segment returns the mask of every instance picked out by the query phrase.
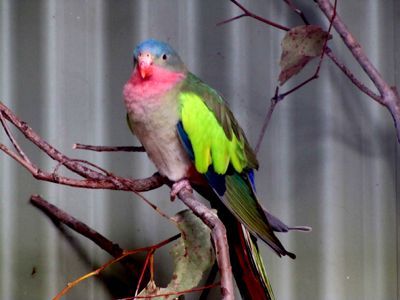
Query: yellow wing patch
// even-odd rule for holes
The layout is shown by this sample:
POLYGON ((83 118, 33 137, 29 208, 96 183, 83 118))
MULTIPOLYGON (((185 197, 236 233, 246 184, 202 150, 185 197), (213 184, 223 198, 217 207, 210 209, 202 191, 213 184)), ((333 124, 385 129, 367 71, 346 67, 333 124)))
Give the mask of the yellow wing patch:
POLYGON ((187 92, 181 94, 180 99, 181 103, 180 110, 180 117, 184 130, 188 136, 194 152, 195 164, 197 171, 201 173, 206 173, 210 165, 212 164, 216 173, 221 174, 225 174, 230 163, 236 171, 240 173, 247 164, 247 160, 244 148, 244 141, 239 141, 231 128, 232 139, 229 141, 222 127, 218 122, 213 112, 207 106, 197 94, 187 92))

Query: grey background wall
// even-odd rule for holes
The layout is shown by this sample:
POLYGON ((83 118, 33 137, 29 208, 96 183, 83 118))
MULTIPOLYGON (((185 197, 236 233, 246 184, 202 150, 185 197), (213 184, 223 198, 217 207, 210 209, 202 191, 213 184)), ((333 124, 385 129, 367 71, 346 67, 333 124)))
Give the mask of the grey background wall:
MULTIPOLYGON (((126 126, 122 90, 132 71, 132 50, 143 40, 154 38, 169 42, 180 54, 190 70, 225 96, 254 147, 276 86, 279 72, 280 41, 286 34, 248 17, 216 28, 216 23, 242 13, 228 1, 24 1, 0 0, 0 99, 47 141, 67 155, 91 161, 121 176, 144 178, 156 171, 143 153, 93 153, 71 149, 74 143, 101 145, 139 145, 126 126)), ((296 260, 280 259, 265 246, 261 246, 264 261, 277 299, 398 299, 398 216, 396 203, 399 199, 399 151, 392 119, 388 111, 358 91, 330 60, 325 59, 319 78, 281 102, 274 113, 259 154, 260 168, 256 180, 263 204, 273 213, 291 225, 309 225, 314 229, 310 234, 292 233, 279 236, 288 249, 298 255, 296 260)), ((88 241, 66 228, 58 229, 45 215, 28 203, 30 194, 38 194, 89 225, 127 250, 154 244, 176 233, 176 229, 132 193, 78 189, 37 181, 12 159, 0 152, 0 299, 51 299, 69 283, 110 260, 109 256, 88 241)), ((395 0, 339 1, 338 12, 364 48, 368 56, 390 84, 399 86, 400 3, 395 0)), ((99 277, 87 280, 71 290, 63 299, 113 299, 119 297, 129 279, 123 267, 115 266, 99 277)), ((288 27, 302 25, 301 20, 281 1, 241 1, 250 11, 288 27)), ((372 86, 334 31, 329 45, 358 78, 372 86)), ((164 187, 145 196, 170 216, 185 208, 179 201, 169 202, 169 189, 164 187)), ((32 161, 49 173, 57 165, 13 130, 32 161)), ((156 259, 157 283, 168 284, 172 268, 167 248, 156 259)), ((327 28, 328 24, 313 1, 293 1, 304 11, 311 22, 327 28)), ((284 86, 281 91, 289 90, 313 73, 317 65, 313 62, 299 75, 284 86)), ((0 130, 0 142, 10 146, 4 133, 0 130)), ((209 298, 217 299, 218 290, 209 298)), ((197 299, 192 294, 186 299, 197 299)))

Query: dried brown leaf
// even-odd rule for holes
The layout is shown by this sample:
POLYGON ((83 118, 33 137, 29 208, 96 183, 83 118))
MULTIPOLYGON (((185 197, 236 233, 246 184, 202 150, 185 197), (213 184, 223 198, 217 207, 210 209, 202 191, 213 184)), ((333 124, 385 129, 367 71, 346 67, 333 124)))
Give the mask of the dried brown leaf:
MULTIPOLYGON (((311 60, 317 56, 321 55, 326 37, 327 37, 329 32, 323 31, 321 27, 312 25, 305 25, 294 28, 287 32, 281 43, 282 51, 280 62, 281 72, 279 76, 280 85, 282 85, 293 76, 300 72, 303 67, 311 60)), ((330 35, 328 39, 332 39, 330 35)))
MULTIPOLYGON (((157 295, 189 290, 195 287, 200 281, 205 270, 212 266, 214 261, 213 254, 213 249, 210 236, 210 230, 191 210, 185 210, 176 214, 173 218, 182 234, 171 249, 170 254, 174 260, 174 272, 172 280, 166 288, 161 288, 157 287, 154 281, 150 281, 148 285, 140 294, 140 296, 157 295)), ((171 300, 177 297, 175 294, 170 296, 156 297, 151 299, 158 299, 171 300)))

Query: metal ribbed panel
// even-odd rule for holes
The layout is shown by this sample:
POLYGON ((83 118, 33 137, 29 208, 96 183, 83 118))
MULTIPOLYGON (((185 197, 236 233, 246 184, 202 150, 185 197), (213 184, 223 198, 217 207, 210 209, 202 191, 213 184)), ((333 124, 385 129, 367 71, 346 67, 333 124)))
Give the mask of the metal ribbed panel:
MULTIPOLYGON (((243 19, 218 27, 214 24, 241 13, 230 1, 21 1, 1 0, 0 5, 0 99, 46 140, 66 155, 91 161, 119 175, 139 178, 151 175, 155 170, 143 153, 94 153, 72 150, 73 143, 101 145, 138 145, 126 125, 122 89, 132 70, 132 51, 139 42, 152 37, 167 41, 178 51, 190 70, 225 96, 254 146, 276 87, 279 70, 280 42, 285 33, 249 18, 243 19)), ((318 79, 282 101, 274 113, 259 154, 260 168, 256 180, 259 196, 270 211, 291 225, 310 225, 314 230, 309 234, 293 233, 280 236, 284 244, 298 256, 297 260, 279 259, 267 247, 261 246, 265 264, 277 299, 396 299, 398 295, 396 205, 398 182, 398 146, 391 116, 388 111, 359 92, 327 58, 318 79)), ((80 190, 37 181, 14 161, 0 152, 0 299, 51 299, 70 282, 108 261, 110 257, 88 241, 63 227, 59 229, 43 214, 27 203, 31 194, 38 194, 80 219, 127 250, 154 244, 176 233, 175 229, 135 195, 121 192, 80 190)), ((395 1, 353 1, 339 1, 339 13, 389 84, 399 84, 399 4, 395 1)), ((64 299, 111 299, 124 296, 118 293, 126 280, 123 268, 115 267, 98 278, 87 280, 69 292, 64 299), (109 291, 105 283, 116 282, 109 291)), ((249 10, 288 27, 301 25, 300 18, 288 9, 282 1, 242 1, 249 10)), ((146 197, 171 216, 185 207, 178 201, 170 202, 167 187, 147 193, 146 197)), ((371 86, 335 32, 329 46, 356 76, 371 86)), ((13 131, 33 162, 43 170, 50 171, 57 165, 13 131)), ((327 23, 312 2, 297 1, 312 22, 327 27, 327 23)), ((163 257, 157 259, 157 281, 166 285, 170 275, 170 259, 163 257)), ((288 90, 312 74, 317 66, 315 62, 281 89, 288 90)), ((4 133, 0 130, 0 141, 10 146, 4 133)), ((168 256, 166 248, 161 254, 168 256)))

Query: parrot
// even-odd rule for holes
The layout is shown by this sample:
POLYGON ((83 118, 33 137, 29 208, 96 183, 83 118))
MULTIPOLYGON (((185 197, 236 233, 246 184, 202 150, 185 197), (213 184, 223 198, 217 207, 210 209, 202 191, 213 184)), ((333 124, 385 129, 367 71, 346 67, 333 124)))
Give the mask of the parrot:
POLYGON ((256 240, 261 239, 279 256, 297 257, 292 253, 288 252, 275 235, 273 231, 284 232, 291 230, 309 231, 308 226, 289 227, 265 210, 258 200, 254 178, 254 170, 258 169, 259 163, 242 129, 238 123, 224 98, 217 92, 189 71, 175 50, 168 44, 158 40, 150 39, 139 44, 133 52, 133 73, 123 89, 123 95, 126 108, 128 125, 143 146, 149 158, 154 164, 160 174, 172 182, 171 195, 172 200, 182 188, 194 189, 207 199, 218 210, 218 214, 226 228, 233 273, 243 299, 273 299, 273 295, 257 245, 256 240))

